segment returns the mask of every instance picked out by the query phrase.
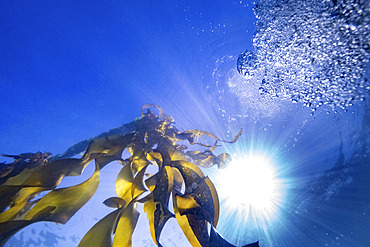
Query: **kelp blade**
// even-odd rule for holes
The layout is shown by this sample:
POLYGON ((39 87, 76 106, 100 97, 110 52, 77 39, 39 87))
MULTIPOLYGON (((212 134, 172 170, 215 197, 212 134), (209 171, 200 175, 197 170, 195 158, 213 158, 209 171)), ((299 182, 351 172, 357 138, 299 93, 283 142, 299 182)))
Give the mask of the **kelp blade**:
POLYGON ((99 166, 96 162, 96 169, 93 175, 86 181, 80 184, 71 187, 58 189, 50 192, 46 195, 25 215, 24 220, 39 220, 39 214, 41 212, 46 208, 51 207, 56 207, 52 210, 50 215, 46 217, 42 217, 40 220, 44 220, 51 221, 64 224, 92 197, 96 190, 99 184, 100 176, 100 171, 99 166))
POLYGON ((120 218, 119 218, 113 241, 113 247, 131 247, 132 237, 133 232, 136 226, 139 215, 139 213, 136 208, 137 201, 133 200, 126 206, 128 207, 124 208, 121 208, 121 214, 120 218))
POLYGON ((132 199, 131 189, 134 177, 131 169, 131 165, 130 163, 126 163, 119 173, 116 180, 115 185, 115 189, 118 196, 119 197, 123 199, 127 202, 130 202, 133 198, 132 199))
POLYGON ((89 247, 93 246, 106 247, 111 247, 112 245, 112 238, 114 227, 116 226, 117 220, 121 211, 121 209, 117 209, 106 216, 92 227, 86 234, 81 241, 78 246, 79 247, 89 247))
POLYGON ((190 162, 186 161, 173 161, 170 165, 175 168, 179 170, 185 182, 185 194, 190 196, 201 206, 197 208, 190 208, 186 211, 194 214, 198 214, 213 225, 217 225, 218 220, 219 216, 219 202, 217 193, 215 188, 209 178, 206 178, 200 168, 194 164, 190 162))
POLYGON ((166 223, 173 215, 168 208, 169 198, 173 187, 173 183, 174 177, 173 178, 172 168, 168 166, 164 166, 154 177, 157 177, 155 187, 153 191, 146 197, 141 201, 145 201, 144 206, 144 210, 147 215, 149 222, 151 234, 153 240, 157 246, 162 246, 159 242, 160 236, 163 228, 166 223))

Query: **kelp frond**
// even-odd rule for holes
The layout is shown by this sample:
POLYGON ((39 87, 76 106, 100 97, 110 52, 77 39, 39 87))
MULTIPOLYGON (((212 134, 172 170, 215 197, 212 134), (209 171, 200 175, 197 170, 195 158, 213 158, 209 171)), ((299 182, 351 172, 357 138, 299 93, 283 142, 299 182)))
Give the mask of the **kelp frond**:
MULTIPOLYGON (((114 160, 123 164, 115 183, 116 195, 105 200, 103 204, 116 209, 90 228, 78 246, 131 246, 131 240, 139 215, 137 208, 138 203, 143 203, 145 212, 149 221, 152 238, 156 246, 161 246, 160 237, 166 222, 173 217, 177 220, 186 237, 192 246, 233 246, 221 237, 215 229, 219 216, 219 201, 217 192, 212 182, 197 166, 210 167, 217 164, 219 168, 225 167, 231 160, 231 156, 226 153, 215 155, 214 151, 220 142, 235 143, 243 131, 241 130, 232 141, 225 141, 209 132, 194 129, 181 132, 173 126, 174 120, 157 105, 147 104, 142 107, 141 118, 129 124, 125 134, 122 127, 115 129, 90 140, 84 141, 69 149, 62 155, 49 159, 51 153, 26 153, 18 155, 3 155, 15 159, 12 164, 0 164, 0 246, 4 245, 10 237, 23 228, 35 222, 48 221, 65 224, 93 195, 99 185, 100 170, 114 160), (78 176, 91 161, 95 161, 95 171, 89 179, 78 185, 60 189, 56 188, 65 176, 78 176), (187 151, 188 146, 183 142, 208 147, 206 151, 187 151), (214 139, 214 145, 197 142, 202 135, 214 139), (86 150, 80 159, 72 158, 82 147, 86 150), (147 174, 147 168, 156 165, 158 172, 154 174, 147 174), (122 160, 122 153, 126 148, 132 156, 122 160), (37 200, 33 201, 34 197, 44 191, 51 191, 37 200), (174 214, 169 211, 169 201, 173 202, 174 214), (149 109, 155 107, 159 113, 155 114, 149 109), (212 231, 207 230, 209 223, 212 231), (184 185, 185 191, 180 190, 184 185)), ((257 242, 252 246, 258 246, 257 242)))

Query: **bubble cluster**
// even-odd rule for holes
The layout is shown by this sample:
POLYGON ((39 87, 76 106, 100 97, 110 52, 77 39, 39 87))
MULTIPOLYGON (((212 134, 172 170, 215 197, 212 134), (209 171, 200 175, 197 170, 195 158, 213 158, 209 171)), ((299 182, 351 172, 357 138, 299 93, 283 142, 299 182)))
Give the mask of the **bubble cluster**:
POLYGON ((317 107, 326 104, 334 109, 338 107, 345 109, 352 105, 355 100, 364 100, 370 91, 370 84, 365 77, 366 67, 370 57, 370 0, 340 0, 336 1, 322 0, 265 0, 257 2, 254 9, 257 18, 256 31, 253 41, 255 52, 246 51, 239 56, 237 64, 238 72, 243 75, 249 81, 257 81, 260 85, 259 90, 261 94, 274 97, 287 98, 294 102, 301 102, 315 111, 317 107))
POLYGON ((214 70, 212 75, 214 84, 210 85, 209 88, 210 101, 217 106, 220 111, 222 116, 227 123, 225 126, 227 129, 231 122, 241 118, 246 118, 253 122, 265 118, 270 118, 275 117, 280 114, 282 110, 293 105, 287 104, 287 100, 282 100, 260 94, 258 83, 254 80, 250 80, 247 76, 241 76, 236 69, 235 64, 237 57, 233 56, 224 56, 216 61, 214 70))

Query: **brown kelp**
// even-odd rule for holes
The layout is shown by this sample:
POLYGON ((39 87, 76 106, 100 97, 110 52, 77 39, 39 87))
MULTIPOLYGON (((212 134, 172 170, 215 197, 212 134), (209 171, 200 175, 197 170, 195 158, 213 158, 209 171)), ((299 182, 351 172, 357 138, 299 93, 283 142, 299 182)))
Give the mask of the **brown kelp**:
MULTIPOLYGON (((33 223, 41 221, 48 221, 65 224, 93 195, 99 184, 101 168, 113 161, 118 161, 122 166, 115 183, 116 195, 102 202, 107 206, 116 209, 102 219, 89 230, 80 242, 79 246, 131 246, 131 238, 139 216, 137 209, 138 203, 143 203, 145 212, 149 220, 151 236, 157 246, 162 246, 159 240, 163 227, 170 218, 175 217, 192 246, 233 246, 220 236, 216 230, 219 214, 219 201, 216 189, 211 181, 198 166, 209 167, 217 164, 220 169, 226 166, 231 159, 230 155, 225 153, 216 156, 213 152, 219 142, 235 143, 243 131, 241 130, 232 141, 225 141, 206 131, 194 130, 180 131, 173 125, 174 121, 171 116, 166 115, 160 107, 150 104, 142 106, 141 118, 134 121, 131 133, 106 135, 91 140, 81 158, 63 158, 59 156, 49 159, 51 153, 26 153, 18 155, 4 155, 15 159, 12 164, 0 164, 0 246, 4 245, 16 232, 33 223), (95 164, 95 171, 91 177, 81 184, 64 188, 56 188, 65 176, 78 176, 92 160, 95 164), (204 146, 205 151, 188 151, 188 144, 204 146), (215 141, 210 144, 199 141, 201 137, 211 138, 215 141), (156 166, 158 171, 152 175, 147 172, 149 166, 156 166), (124 160, 121 154, 125 149, 132 155, 124 160), (50 191, 41 198, 33 200, 42 191, 50 191), (173 213, 168 209, 171 196, 173 205, 173 213), (149 108, 157 108, 160 114, 154 114, 149 108)), ((257 242, 246 246, 258 246, 257 242)))

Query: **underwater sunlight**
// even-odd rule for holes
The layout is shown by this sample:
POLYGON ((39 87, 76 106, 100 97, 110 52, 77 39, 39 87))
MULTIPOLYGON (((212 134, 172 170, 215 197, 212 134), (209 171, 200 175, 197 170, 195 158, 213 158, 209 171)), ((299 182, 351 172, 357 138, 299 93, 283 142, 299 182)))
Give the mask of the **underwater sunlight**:
POLYGON ((218 192, 220 197, 224 202, 227 211, 237 211, 241 218, 248 217, 249 213, 264 217, 268 220, 273 218, 273 214, 281 199, 281 182, 278 178, 272 162, 267 157, 251 154, 244 154, 239 157, 234 157, 230 165, 217 173, 217 180, 219 184, 219 188, 218 192))
POLYGON ((242 144, 244 139, 240 143, 236 145, 235 153, 231 153, 233 158, 230 164, 226 168, 211 171, 210 175, 215 184, 220 200, 220 209, 221 207, 220 221, 217 229, 229 239, 234 244, 238 246, 245 244, 248 240, 253 241, 260 240, 260 243, 268 244, 274 242, 271 235, 271 229, 275 229, 281 226, 283 220, 282 216, 289 207, 287 197, 290 192, 290 187, 294 182, 290 179, 287 164, 283 165, 282 157, 277 158, 278 153, 267 147, 262 145, 257 145, 258 139, 254 134, 254 147, 247 148, 242 144), (266 236, 262 238, 256 239, 256 236, 266 236))

